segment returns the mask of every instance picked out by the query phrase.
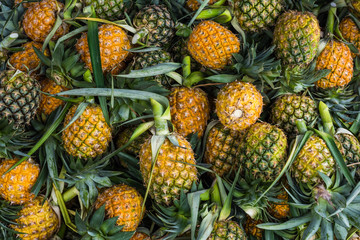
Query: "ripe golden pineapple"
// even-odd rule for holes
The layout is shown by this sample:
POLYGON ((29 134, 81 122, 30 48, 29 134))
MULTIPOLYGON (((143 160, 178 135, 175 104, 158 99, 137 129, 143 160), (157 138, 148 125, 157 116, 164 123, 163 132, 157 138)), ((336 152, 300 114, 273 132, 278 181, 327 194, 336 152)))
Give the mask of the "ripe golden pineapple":
POLYGON ((217 97, 216 104, 216 112, 218 117, 220 121, 224 126, 237 131, 243 130, 249 127, 256 122, 260 115, 262 111, 263 101, 262 97, 260 93, 253 84, 239 81, 235 81, 228 84, 220 90, 217 97))
POLYGON ((317 59, 316 66, 316 70, 329 69, 332 70, 327 76, 317 81, 315 84, 317 87, 324 88, 343 87, 347 85, 351 81, 353 74, 353 61, 350 49, 345 43, 334 40, 330 40, 327 44, 323 51, 320 54, 317 59))
POLYGON ((19 232, 18 237, 23 240, 46 240, 50 239, 59 228, 59 221, 58 217, 55 212, 52 208, 47 200, 44 201, 44 198, 39 196, 25 204, 18 214, 19 218, 15 219, 15 224, 11 224, 10 227, 19 232))
POLYGON ((211 68, 216 70, 220 70, 224 68, 227 64, 231 63, 232 54, 240 52, 240 41, 235 34, 234 34, 228 29, 213 21, 201 21, 193 30, 188 40, 187 47, 189 52, 194 59, 201 64, 206 67, 211 68))
POLYGON ((13 204, 22 204, 29 201, 35 197, 31 190, 35 183, 39 175, 40 171, 39 165, 30 158, 29 160, 23 162, 8 173, 3 174, 8 170, 19 160, 15 159, 3 160, 0 164, 0 195, 6 200, 13 204))
POLYGON ((132 237, 130 240, 151 240, 149 236, 147 234, 139 232, 136 232, 132 237))
POLYGON ((245 224, 244 229, 248 237, 248 238, 260 240, 263 239, 263 234, 264 230, 256 227, 256 225, 263 223, 259 218, 259 220, 255 220, 247 216, 245 224))
MULTIPOLYGON (((24 15, 22 25, 27 36, 34 41, 40 42, 44 42, 47 36, 52 30, 55 24, 57 17, 58 11, 64 8, 64 4, 55 0, 41 0, 43 1, 32 4, 26 11, 24 15)), ((70 27, 67 23, 63 22, 57 30, 52 39, 54 41, 64 35, 68 32, 70 27)))
MULTIPOLYGON (((339 29, 341 33, 343 38, 347 41, 351 43, 360 51, 360 30, 357 26, 355 22, 349 17, 344 17, 346 18, 343 18, 339 25, 339 29)), ((355 54, 352 53, 352 56, 355 57, 355 54)))
MULTIPOLYGON (((111 139, 111 129, 106 122, 101 108, 99 105, 93 104, 89 104, 80 116, 68 127, 63 131, 62 138, 64 145, 65 150, 71 155, 75 157, 82 158, 92 158, 97 156, 105 152, 108 146, 111 139)), ((66 126, 74 116, 77 109, 77 105, 74 105, 69 111, 65 117, 64 126, 66 126)))
POLYGON ((204 162, 212 165, 211 169, 217 174, 221 176, 229 174, 234 174, 238 168, 239 162, 240 146, 241 142, 245 136, 246 131, 235 131, 225 127, 221 123, 217 123, 209 132, 206 142, 205 154, 204 157, 204 162))
POLYGON ((214 227, 212 232, 210 236, 206 239, 209 240, 243 240, 247 239, 245 233, 237 222, 229 220, 225 221, 218 221, 214 223, 214 227))
MULTIPOLYGON (((33 42, 27 42, 22 45, 23 51, 16 52, 10 56, 9 61, 9 62, 14 68, 24 72, 27 72, 36 68, 40 63, 41 62, 34 50, 33 46, 40 50, 41 52, 42 44, 43 43, 33 42)), ((43 53, 47 56, 49 56, 49 51, 46 49, 47 50, 43 53)))
MULTIPOLYGON (((187 0, 186 2, 186 6, 189 10, 193 11, 197 11, 200 6, 200 4, 198 0, 187 0)), ((211 5, 217 2, 219 0, 210 0, 208 3, 208 5, 211 5)))
POLYGON ((124 184, 119 184, 106 189, 100 193, 95 203, 96 210, 105 204, 105 208, 106 214, 108 218, 118 217, 117 221, 117 225, 124 225, 122 231, 135 231, 138 226, 143 218, 142 209, 143 197, 138 192, 135 188, 128 186, 124 184))
POLYGON ((176 132, 185 137, 191 134, 197 133, 199 138, 202 136, 207 125, 207 122, 210 117, 210 112, 209 103, 207 95, 204 91, 199 88, 191 88, 183 86, 179 87, 173 87, 169 96, 170 109, 171 117, 171 121, 175 128, 176 132))
POLYGON ((288 193, 284 190, 281 191, 281 192, 276 198, 284 201, 278 202, 270 202, 270 205, 268 209, 270 215, 278 219, 284 219, 289 217, 290 211, 290 207, 288 203, 288 199, 289 197, 288 193))
POLYGON ((309 12, 288 11, 282 14, 277 21, 274 32, 274 43, 276 46, 276 56, 282 60, 282 64, 296 72, 305 69, 308 65, 316 56, 318 46, 320 39, 320 30, 319 23, 315 15, 309 12))
MULTIPOLYGON (((183 137, 177 134, 172 135, 177 139, 180 147, 176 146, 167 138, 161 147, 153 171, 152 180, 150 184, 150 189, 149 191, 150 195, 157 203, 165 205, 171 205, 175 199, 179 199, 182 188, 185 193, 190 189, 193 183, 197 181, 197 169, 194 165, 196 164, 194 153, 189 142, 183 137)), ((151 139, 150 137, 143 145, 140 152, 140 169, 146 186, 150 180, 151 167, 153 162, 152 156, 151 139)))
MULTIPOLYGON (((41 94, 41 98, 40 105, 38 111, 45 114, 45 115, 49 115, 50 114, 60 106, 64 105, 65 102, 63 100, 55 98, 54 97, 43 94, 41 94)), ((44 92, 51 94, 56 94, 60 92, 69 90, 69 89, 60 85, 56 84, 53 80, 49 79, 45 79, 40 83, 41 85, 41 91, 44 92)))
MULTIPOLYGON (((98 31, 99 39, 99 43, 101 58, 101 63, 102 69, 104 73, 109 73, 116 74, 120 72, 123 67, 122 63, 127 57, 129 53, 127 50, 131 48, 130 42, 126 33, 123 29, 114 25, 110 24, 105 24, 100 26, 98 31)), ((83 33, 81 37, 77 42, 76 47, 77 51, 80 53, 82 61, 85 62, 86 66, 92 71, 91 61, 89 48, 87 38, 87 33, 83 33)))

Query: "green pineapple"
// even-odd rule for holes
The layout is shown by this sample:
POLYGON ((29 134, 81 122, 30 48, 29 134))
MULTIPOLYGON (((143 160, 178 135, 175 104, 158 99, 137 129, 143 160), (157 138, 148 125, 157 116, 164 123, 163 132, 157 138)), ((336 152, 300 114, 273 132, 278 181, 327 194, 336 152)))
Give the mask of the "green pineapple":
POLYGON ((239 224, 234 221, 229 220, 227 221, 218 221, 214 223, 214 227, 212 232, 208 239, 206 240, 243 240, 247 239, 245 233, 241 228, 239 224))
POLYGON ((124 16, 124 12, 129 9, 130 9, 132 4, 132 0, 83 0, 84 4, 86 5, 90 5, 94 6, 95 11, 97 15, 97 17, 104 19, 111 20, 118 20, 122 17, 124 16))
MULTIPOLYGON (((130 154, 134 156, 138 156, 142 145, 151 135, 149 131, 146 131, 146 132, 138 137, 127 147, 122 151, 129 154, 130 154)), ((133 126, 135 127, 129 127, 120 132, 117 136, 116 143, 117 147, 119 148, 124 145, 129 141, 137 126, 133 126)))

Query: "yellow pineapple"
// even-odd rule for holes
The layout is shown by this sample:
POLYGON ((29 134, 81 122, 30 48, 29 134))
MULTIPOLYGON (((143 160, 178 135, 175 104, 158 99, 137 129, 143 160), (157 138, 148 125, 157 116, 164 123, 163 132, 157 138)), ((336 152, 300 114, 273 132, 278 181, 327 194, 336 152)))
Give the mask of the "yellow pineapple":
POLYGON ((149 236, 147 234, 139 232, 136 232, 132 237, 130 240, 151 240, 149 236))
POLYGON ((270 202, 270 205, 268 209, 270 214, 271 215, 276 218, 279 219, 284 219, 289 217, 290 211, 290 207, 288 203, 288 197, 289 199, 288 193, 284 190, 281 191, 281 192, 276 198, 284 201, 278 202, 270 202))
POLYGON ((95 203, 96 210, 105 204, 105 209, 107 217, 111 218, 118 217, 117 222, 118 225, 124 225, 122 231, 135 231, 141 221, 143 217, 142 210, 143 198, 138 192, 135 188, 128 186, 124 184, 119 184, 106 189, 100 193, 95 203))
MULTIPOLYGON (((71 155, 80 158, 92 158, 97 156, 105 152, 108 146, 111 139, 111 129, 106 122, 101 108, 99 105, 93 104, 89 104, 80 116, 68 127, 63 131, 62 138, 64 145, 65 150, 71 155)), ((77 105, 74 105, 69 111, 65 118, 64 125, 65 126, 69 123, 74 116, 77 109, 77 105)))
POLYGON ((47 240, 52 237, 59 227, 59 221, 58 217, 55 212, 52 208, 47 200, 39 196, 31 201, 27 202, 23 207, 18 213, 18 218, 14 220, 16 224, 12 224, 9 226, 19 233, 18 237, 23 240, 47 240))
MULTIPOLYGON (((125 31, 121 28, 111 24, 105 24, 100 26, 98 31, 100 48, 101 62, 102 69, 104 73, 109 73, 116 74, 120 72, 124 67, 123 62, 129 54, 127 50, 131 48, 130 41, 125 31)), ((86 66, 92 71, 91 61, 88 43, 87 38, 87 33, 83 33, 81 37, 77 42, 76 47, 77 51, 80 53, 82 61, 85 62, 86 66)))
POLYGON ((256 225, 263 223, 259 218, 259 220, 255 220, 247 216, 245 224, 244 229, 246 233, 249 238, 251 237, 251 238, 259 240, 263 239, 263 234, 264 230, 256 227, 256 225))
MULTIPOLYGON (((39 105, 38 111, 45 114, 46 115, 48 115, 55 110, 60 106, 61 106, 65 103, 63 100, 55 98, 54 97, 43 94, 41 94, 40 107, 39 105)), ((67 88, 57 84, 52 80, 47 78, 43 80, 40 84, 41 84, 41 91, 44 92, 51 94, 56 94, 63 91, 67 91, 69 89, 67 88)))
POLYGON ((228 29, 213 21, 201 21, 193 30, 188 40, 187 47, 189 52, 194 59, 201 64, 206 67, 217 70, 221 70, 227 65, 231 63, 232 54, 240 52, 240 41, 235 34, 234 34, 228 29))
POLYGON ((30 158, 29 160, 23 162, 8 173, 3 174, 8 170, 19 160, 15 159, 3 160, 0 164, 0 195, 6 200, 14 204, 22 204, 29 201, 35 197, 31 190, 35 183, 39 175, 40 171, 39 165, 30 158))
MULTIPOLYGON (((360 30, 357 26, 355 22, 349 17, 345 17, 340 23, 339 25, 339 29, 341 33, 343 38, 347 41, 355 45, 359 52, 360 50, 360 30)), ((355 57, 355 54, 352 54, 353 57, 355 57)))
MULTIPOLYGON (((200 4, 198 0, 187 0, 186 2, 186 6, 189 10, 194 11, 198 10, 198 9, 200 6, 200 4)), ((208 5, 211 5, 217 2, 217 0, 210 0, 208 3, 208 5)))

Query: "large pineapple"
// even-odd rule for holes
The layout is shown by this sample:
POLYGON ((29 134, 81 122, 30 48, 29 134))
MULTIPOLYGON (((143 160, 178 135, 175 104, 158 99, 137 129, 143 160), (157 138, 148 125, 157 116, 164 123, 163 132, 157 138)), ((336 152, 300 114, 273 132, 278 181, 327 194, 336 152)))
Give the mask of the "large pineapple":
POLYGON ((243 240, 247 239, 245 233, 242 229, 239 224, 234 221, 229 220, 227 221, 219 221, 215 222, 213 230, 211 234, 207 239, 208 240, 243 240))
POLYGON ((260 93, 253 84, 239 81, 235 81, 228 84, 220 90, 217 96, 216 105, 216 112, 218 117, 220 121, 224 126, 233 130, 243 130, 249 127, 256 122, 260 115, 262 111, 263 101, 262 97, 260 93))
POLYGON ((207 95, 204 91, 199 88, 194 87, 194 88, 184 86, 172 88, 170 93, 169 98, 171 117, 171 121, 175 128, 176 132, 185 137, 191 134, 197 134, 199 138, 202 136, 207 125, 207 122, 210 116, 210 112, 209 103, 207 95))
MULTIPOLYGON (((198 0, 187 0, 186 2, 186 6, 189 10, 194 11, 198 10, 200 6, 200 4, 198 0)), ((217 2, 219 0, 209 0, 208 5, 211 5, 217 2)))
POLYGON ((39 165, 31 159, 23 162, 8 173, 3 174, 8 170, 15 164, 17 163, 18 159, 10 159, 8 160, 3 160, 0 164, 0 193, 1 197, 13 204, 22 204, 29 201, 36 196, 31 192, 31 190, 38 178, 40 171, 39 165))
POLYGON ((207 163, 212 164, 211 170, 220 176, 231 174, 235 173, 239 166, 239 155, 241 150, 240 145, 245 135, 246 131, 235 131, 225 127, 220 123, 218 123, 210 130, 206 140, 206 145, 204 158, 204 162, 207 163))
POLYGON ((319 23, 315 15, 309 12, 288 11, 282 14, 277 21, 274 32, 274 43, 276 46, 276 56, 282 60, 282 64, 296 72, 300 71, 306 68, 311 61, 315 58, 320 39, 320 30, 319 23))
POLYGON ((144 30, 147 32, 146 39, 146 44, 153 46, 163 46, 169 43, 175 32, 175 23, 172 19, 169 10, 165 6, 161 5, 150 5, 140 10, 134 18, 133 21, 133 25, 139 30, 144 30))
POLYGON ((293 136, 299 132, 296 125, 296 120, 304 120, 307 125, 311 125, 318 116, 318 112, 317 107, 314 100, 309 97, 302 95, 289 94, 278 97, 273 104, 271 111, 270 118, 271 123, 277 126, 285 131, 288 136, 293 136))
MULTIPOLYGON (((129 53, 127 50, 131 48, 130 42, 126 33, 123 29, 117 26, 110 24, 105 24, 100 26, 98 30, 100 52, 101 58, 101 63, 102 69, 104 73, 109 73, 116 74, 120 72, 123 67, 122 62, 125 60, 129 53)), ((80 53, 82 61, 85 62, 86 66, 92 71, 92 67, 88 42, 87 37, 87 33, 83 33, 79 40, 77 41, 76 48, 79 53, 80 53)))
MULTIPOLYGON (((51 96, 43 94, 41 94, 41 98, 40 105, 38 111, 45 114, 46 115, 48 115, 55 110, 60 106, 61 106, 65 103, 63 100, 55 98, 51 96)), ((56 94, 60 92, 68 90, 68 88, 62 86, 55 83, 53 80, 49 79, 44 79, 41 83, 41 91, 44 92, 51 94, 56 94)))
POLYGON ((96 210, 105 204, 105 209, 107 217, 111 218, 118 217, 117 221, 117 225, 123 225, 122 231, 135 231, 141 221, 143 217, 142 210, 143 198, 138 192, 135 188, 128 186, 124 184, 119 184, 106 189, 100 193, 95 203, 96 210))
POLYGON ((121 17, 123 17, 125 11, 126 11, 130 8, 132 4, 132 0, 82 0, 86 6, 92 5, 94 7, 97 17, 113 21, 116 20, 120 20, 121 17))
POLYGON ((323 50, 320 54, 317 59, 316 66, 316 70, 329 69, 332 71, 329 74, 316 82, 315 84, 317 87, 324 88, 343 87, 347 85, 351 81, 353 74, 353 61, 350 49, 345 43, 334 40, 330 40, 327 44, 323 50))
MULTIPOLYGON (((10 56, 9 61, 9 62, 14 68, 24 72, 26 72, 30 71, 34 69, 39 65, 41 61, 40 60, 36 54, 33 48, 34 47, 40 50, 41 52, 42 45, 41 43, 35 42, 28 42, 22 45, 23 51, 16 52, 10 56)), ((47 56, 49 55, 49 51, 46 49, 47 50, 43 53, 47 56)))
POLYGON ((259 179, 263 182, 273 182, 280 173, 286 162, 287 150, 287 140, 283 130, 264 122, 262 123, 256 123, 249 128, 241 145, 241 150, 239 158, 240 160, 240 165, 243 174, 252 179, 259 179))
MULTIPOLYGON (((174 134, 179 144, 179 147, 174 145, 167 137, 161 147, 154 167, 149 192, 151 196, 157 203, 165 205, 171 205, 175 199, 180 197, 181 189, 185 192, 189 191, 193 183, 197 181, 197 169, 194 165, 196 164, 194 153, 189 142, 183 137, 177 134, 174 134)), ((145 184, 149 184, 152 164, 153 162, 152 156, 151 139, 148 139, 143 145, 140 152, 140 168, 145 184)))
POLYGON ((0 119, 6 119, 10 122, 13 122, 15 126, 21 128, 29 124, 31 120, 35 117, 38 106, 40 101, 39 86, 38 82, 25 73, 13 70, 9 70, 0 72, 0 119))
POLYGON ((257 32, 265 30, 274 25, 277 18, 283 10, 283 1, 281 0, 266 1, 258 0, 235 0, 234 3, 234 9, 233 9, 235 16, 237 19, 239 24, 243 30, 253 32, 257 32))
MULTIPOLYGON (((64 145, 65 150, 71 155, 75 157, 82 158, 92 158, 97 156, 105 152, 108 146, 111 139, 111 129, 106 122, 101 108, 99 105, 93 104, 89 104, 80 116, 69 126, 63 131, 62 138, 64 145)), ((74 105, 69 111, 65 117, 64 126, 66 126, 71 121, 74 116, 78 106, 74 105)))
POLYGON ((37 197, 31 201, 26 203, 23 207, 18 214, 19 218, 15 219, 15 224, 10 225, 15 231, 19 232, 18 237, 23 240, 35 240, 33 239, 42 240, 47 240, 51 238, 59 228, 59 221, 58 217, 55 212, 50 205, 49 202, 42 197, 37 197))
POLYGON ((226 28, 217 23, 213 21, 201 21, 193 30, 189 37, 187 47, 189 52, 194 59, 201 64, 206 67, 218 70, 222 69, 231 62, 232 54, 240 52, 240 41, 236 35, 226 28))
MULTIPOLYGON (((44 42, 49 33, 51 32, 56 22, 57 16, 58 11, 64 8, 64 4, 55 0, 41 0, 43 1, 32 4, 26 11, 24 15, 22 25, 27 36, 33 40, 39 42, 44 42)), ((66 22, 62 22, 52 38, 52 40, 56 40, 68 32, 70 26, 66 22)))
POLYGON ((349 133, 344 132, 340 132, 335 135, 335 137, 341 144, 343 152, 343 156, 345 161, 348 165, 352 164, 354 164, 348 168, 351 170, 356 169, 356 178, 360 180, 360 168, 358 164, 359 164, 360 160, 360 143, 358 139, 353 135, 349 133))
MULTIPOLYGON (((357 26, 355 22, 349 17, 344 17, 346 18, 343 18, 339 25, 339 29, 341 33, 343 38, 347 41, 355 45, 359 52, 360 50, 360 30, 357 26)), ((355 57, 355 54, 352 54, 353 57, 355 57)))

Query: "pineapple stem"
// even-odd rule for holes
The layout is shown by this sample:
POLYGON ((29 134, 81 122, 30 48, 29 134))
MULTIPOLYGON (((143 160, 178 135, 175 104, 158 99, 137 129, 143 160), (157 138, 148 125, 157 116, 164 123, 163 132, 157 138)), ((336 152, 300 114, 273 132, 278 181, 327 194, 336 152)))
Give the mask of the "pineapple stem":
POLYGON ((329 109, 325 103, 321 101, 320 100, 319 106, 319 110, 321 118, 323 123, 324 129, 324 131, 334 137, 335 131, 332 119, 330 114, 329 109))
POLYGON ((74 198, 74 197, 78 196, 79 192, 75 186, 74 186, 68 190, 62 195, 64 202, 68 202, 74 198))
POLYGON ((156 135, 160 135, 164 136, 169 134, 169 131, 167 121, 163 116, 164 110, 163 106, 160 103, 155 100, 151 98, 150 101, 152 106, 155 124, 156 131, 156 135))
POLYGON ((221 196, 219 187, 217 181, 219 180, 215 180, 213 184, 211 194, 211 198, 212 202, 215 202, 218 206, 222 206, 221 196))
POLYGON ((14 32, 12 33, 3 39, 0 43, 0 49, 9 47, 14 41, 18 39, 19 35, 19 34, 14 32))
POLYGON ((333 36, 334 22, 335 17, 336 13, 336 3, 332 2, 331 4, 330 2, 330 8, 328 14, 327 23, 326 27, 327 35, 333 36))
POLYGON ((307 127, 305 122, 302 118, 301 120, 297 120, 296 123, 297 128, 301 134, 305 134, 307 130, 307 127))
POLYGON ((183 74, 184 80, 185 78, 184 85, 185 85, 187 79, 191 73, 191 60, 190 56, 185 56, 182 63, 183 63, 183 74))

